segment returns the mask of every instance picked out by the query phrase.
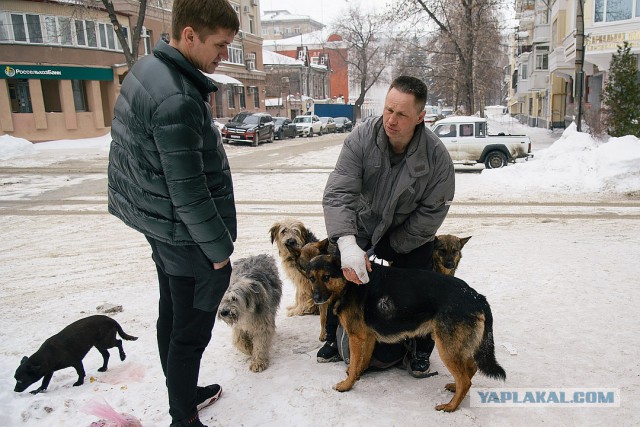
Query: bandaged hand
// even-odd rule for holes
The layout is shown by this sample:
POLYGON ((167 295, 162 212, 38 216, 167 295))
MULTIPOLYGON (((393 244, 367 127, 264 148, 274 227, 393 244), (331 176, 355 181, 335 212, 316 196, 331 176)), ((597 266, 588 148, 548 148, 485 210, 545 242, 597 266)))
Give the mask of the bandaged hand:
POLYGON ((341 264, 344 276, 350 281, 359 284, 368 283, 369 279, 368 275, 368 271, 371 271, 371 265, 365 251, 363 250, 357 245, 355 235, 341 236, 337 241, 338 246, 341 256, 341 264))

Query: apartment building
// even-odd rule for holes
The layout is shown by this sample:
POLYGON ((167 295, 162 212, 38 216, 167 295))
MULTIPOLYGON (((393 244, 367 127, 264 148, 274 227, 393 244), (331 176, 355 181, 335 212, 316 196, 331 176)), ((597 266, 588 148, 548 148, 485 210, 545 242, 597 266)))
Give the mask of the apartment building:
MULTIPOLYGON (((120 91, 121 84, 128 71, 124 55, 112 22, 99 1, 91 7, 81 6, 68 1, 4 0, 0 4, 0 133, 14 135, 34 142, 70 138, 85 138, 103 135, 109 131, 116 99, 120 91)), ((212 97, 212 106, 216 117, 230 117, 242 110, 266 111, 264 96, 266 76, 262 64, 262 45, 259 0, 237 0, 231 2, 240 19, 241 30, 229 48, 229 57, 210 78, 218 84, 219 90, 212 97)), ((154 45, 163 39, 168 40, 171 26, 171 0, 161 0, 148 4, 139 49, 139 56, 151 54, 154 45)), ((133 29, 136 24, 138 3, 125 0, 112 0, 118 20, 130 44, 133 29)))
MULTIPOLYGON (((519 117, 521 121, 532 126, 551 128, 565 126, 575 120, 576 108, 576 46, 576 21, 581 0, 516 0, 518 26, 512 35, 511 84, 508 105, 510 113, 519 117)), ((585 36, 583 76, 583 102, 586 109, 598 110, 601 106, 602 96, 612 55, 616 53, 617 47, 625 41, 629 42, 633 54, 640 55, 640 0, 623 0, 614 2, 609 0, 584 0, 584 29, 585 36)))
POLYGON ((286 10, 270 10, 264 12, 261 19, 262 29, 262 37, 266 40, 283 39, 298 36, 302 34, 311 33, 323 29, 325 26, 321 23, 312 19, 306 15, 295 15, 286 10))

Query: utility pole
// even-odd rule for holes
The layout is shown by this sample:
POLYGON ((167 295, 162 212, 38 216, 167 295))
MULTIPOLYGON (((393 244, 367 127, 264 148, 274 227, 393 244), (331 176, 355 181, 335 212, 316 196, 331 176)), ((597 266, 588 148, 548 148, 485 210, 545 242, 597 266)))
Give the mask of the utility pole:
POLYGON ((576 125, 579 132, 581 131, 581 124, 582 120, 584 73, 583 69, 584 63, 584 0, 577 0, 576 33, 575 64, 575 80, 574 84, 575 90, 575 102, 577 102, 577 114, 576 125))

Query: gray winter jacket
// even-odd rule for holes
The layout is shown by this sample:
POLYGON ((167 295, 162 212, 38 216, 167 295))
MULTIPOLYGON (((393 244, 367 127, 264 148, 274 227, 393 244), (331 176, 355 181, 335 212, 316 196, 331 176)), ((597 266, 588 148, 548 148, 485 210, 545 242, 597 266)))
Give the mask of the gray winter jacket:
POLYGON ((212 128, 209 94, 217 89, 212 82, 186 60, 180 52, 161 40, 152 54, 139 60, 124 80, 119 98, 116 102, 108 169, 108 211, 131 227, 155 239, 174 245, 198 245, 211 262, 222 262, 232 254, 237 232, 237 223, 232 181, 228 161, 219 136, 212 128))
POLYGON ((371 244, 375 245, 388 230, 393 230, 390 235, 391 246, 397 253, 407 253, 432 240, 446 216, 455 191, 455 176, 453 164, 447 150, 434 133, 419 124, 409 145, 395 185, 390 193, 383 194, 379 189, 385 187, 382 180, 386 179, 390 170, 389 143, 380 119, 368 120, 356 128, 346 139, 335 168, 328 178, 323 197, 324 218, 329 238, 333 240, 346 235, 355 235, 360 246, 364 248, 371 244))

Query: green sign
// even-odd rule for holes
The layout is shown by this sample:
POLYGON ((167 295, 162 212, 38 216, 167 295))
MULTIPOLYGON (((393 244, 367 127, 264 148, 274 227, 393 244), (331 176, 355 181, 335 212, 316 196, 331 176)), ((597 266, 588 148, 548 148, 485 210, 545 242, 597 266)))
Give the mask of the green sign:
POLYGON ((51 66, 41 66, 13 64, 9 65, 5 64, 0 64, 0 78, 5 79, 11 78, 22 79, 45 79, 68 80, 88 80, 113 81, 113 70, 109 68, 73 67, 51 66))

